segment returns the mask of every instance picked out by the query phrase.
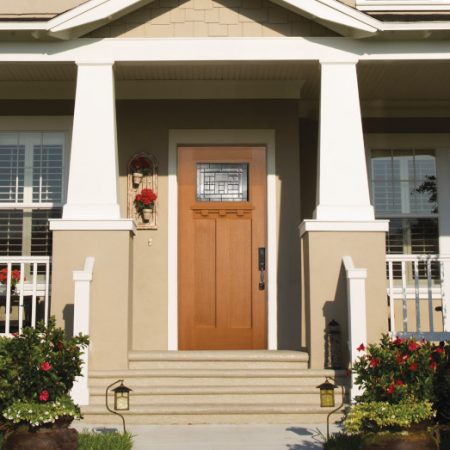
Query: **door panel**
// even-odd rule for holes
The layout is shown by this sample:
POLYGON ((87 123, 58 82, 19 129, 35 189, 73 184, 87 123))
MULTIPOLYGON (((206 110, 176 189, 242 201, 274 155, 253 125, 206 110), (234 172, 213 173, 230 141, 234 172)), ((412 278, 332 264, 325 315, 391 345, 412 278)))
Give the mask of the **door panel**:
POLYGON ((179 349, 241 349, 266 348, 266 290, 259 290, 258 248, 266 245, 266 151, 264 147, 178 147, 179 221, 178 269, 179 279, 179 349))

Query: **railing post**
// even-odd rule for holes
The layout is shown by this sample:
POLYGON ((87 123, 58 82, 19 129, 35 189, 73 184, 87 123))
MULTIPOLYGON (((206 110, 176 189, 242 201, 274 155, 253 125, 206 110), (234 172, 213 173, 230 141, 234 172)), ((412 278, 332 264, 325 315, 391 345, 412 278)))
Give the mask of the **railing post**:
MULTIPOLYGON (((353 262, 351 256, 343 256, 343 262, 346 270, 347 284, 348 315, 349 329, 349 340, 348 340, 350 356, 352 364, 357 359, 358 355, 357 347, 361 344, 367 345, 366 303, 365 283, 367 276, 367 269, 359 268, 354 268, 353 262)), ((350 393, 352 403, 355 397, 361 393, 360 387, 355 384, 355 374, 352 374, 351 389, 350 393)))
MULTIPOLYGON (((73 278, 75 286, 74 297, 74 317, 73 334, 74 336, 80 333, 89 334, 89 321, 90 299, 90 287, 92 279, 93 270, 95 259, 94 257, 86 257, 84 270, 80 271, 73 271, 73 278)), ((77 377, 71 392, 74 402, 80 405, 89 405, 88 374, 88 348, 82 355, 83 366, 81 376, 77 377)))
POLYGON ((450 255, 441 255, 440 259, 441 261, 441 288, 442 302, 443 324, 443 328, 444 332, 450 332, 450 255))

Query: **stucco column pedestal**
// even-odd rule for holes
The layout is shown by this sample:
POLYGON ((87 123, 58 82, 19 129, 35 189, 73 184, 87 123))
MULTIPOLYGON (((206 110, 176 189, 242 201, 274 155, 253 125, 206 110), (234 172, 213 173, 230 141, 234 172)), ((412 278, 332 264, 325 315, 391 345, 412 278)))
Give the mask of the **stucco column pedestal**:
POLYGON ((324 222, 304 221, 301 226, 302 308, 302 347, 309 351, 311 368, 320 369, 325 366, 325 332, 327 324, 334 319, 341 325, 341 336, 342 360, 344 367, 349 363, 348 337, 347 280, 342 258, 347 255, 352 257, 355 267, 367 269, 366 290, 366 317, 368 342, 377 341, 381 333, 388 331, 388 309, 386 287, 385 252, 385 230, 388 224, 383 221, 367 222, 359 231, 351 228, 350 223, 334 223, 324 227, 324 222), (373 229, 365 232, 363 228, 373 229))

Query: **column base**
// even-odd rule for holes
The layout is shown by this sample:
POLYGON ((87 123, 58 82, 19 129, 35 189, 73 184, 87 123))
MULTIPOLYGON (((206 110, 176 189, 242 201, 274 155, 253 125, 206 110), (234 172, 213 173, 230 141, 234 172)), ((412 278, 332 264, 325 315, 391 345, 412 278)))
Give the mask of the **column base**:
POLYGON ((136 231, 136 225, 133 219, 102 220, 78 219, 66 220, 68 219, 50 219, 49 222, 51 231, 131 231, 134 235, 136 231))

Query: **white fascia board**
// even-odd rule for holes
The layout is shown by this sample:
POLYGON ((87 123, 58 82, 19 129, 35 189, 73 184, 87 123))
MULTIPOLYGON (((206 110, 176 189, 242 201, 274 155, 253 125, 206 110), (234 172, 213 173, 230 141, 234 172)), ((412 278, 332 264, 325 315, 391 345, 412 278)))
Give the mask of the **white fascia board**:
POLYGON ((0 31, 8 31, 29 30, 46 30, 48 22, 46 21, 0 21, 0 31))
POLYGON ((363 31, 371 33, 378 31, 380 23, 378 20, 371 17, 335 0, 271 0, 280 6, 284 6, 301 14, 305 14, 312 18, 315 18, 345 26, 355 30, 363 31))
POLYGON ((149 0, 90 0, 52 19, 48 22, 47 29, 54 33, 68 30, 91 23, 111 18, 122 11, 125 12, 142 6, 149 2, 149 0))
MULTIPOLYGON (((429 31, 446 30, 450 30, 450 22, 437 22, 439 21, 434 22, 420 21, 413 24, 409 22, 389 22, 383 23, 382 30, 385 31, 429 31)), ((448 9, 450 10, 450 6, 448 9)))
POLYGON ((346 38, 286 38, 276 37, 272 38, 194 38, 84 39, 69 41, 47 42, 0 42, 0 62, 81 62, 98 64, 115 62, 222 62, 255 61, 330 61, 340 62, 406 60, 450 60, 450 48, 447 41, 371 41, 346 38))

